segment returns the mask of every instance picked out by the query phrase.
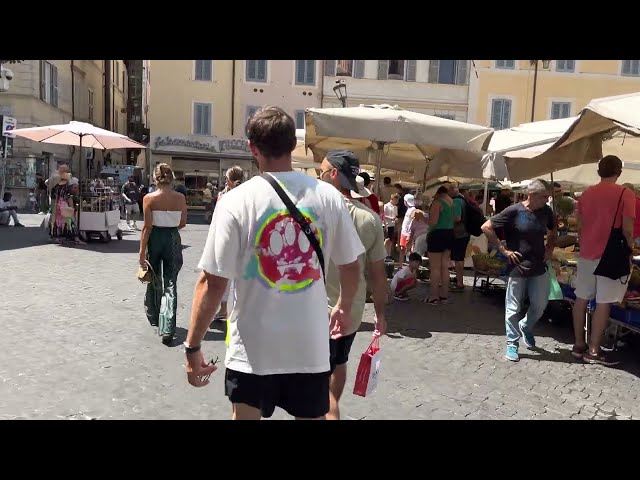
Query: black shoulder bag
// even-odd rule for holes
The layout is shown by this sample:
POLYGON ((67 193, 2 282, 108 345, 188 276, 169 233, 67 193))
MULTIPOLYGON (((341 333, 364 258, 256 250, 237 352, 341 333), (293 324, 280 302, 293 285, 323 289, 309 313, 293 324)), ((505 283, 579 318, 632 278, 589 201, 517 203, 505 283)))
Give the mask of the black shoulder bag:
POLYGON ((597 267, 594 272, 595 275, 601 276, 615 280, 620 280, 624 284, 628 282, 631 271, 630 256, 632 252, 627 242, 623 232, 623 225, 624 221, 623 217, 620 228, 614 228, 618 212, 626 189, 624 189, 620 197, 614 217, 609 238, 597 267), (621 280, 625 276, 627 277, 625 281, 621 280))
POLYGON ((304 217, 297 207, 294 204, 291 199, 283 189, 275 178, 268 173, 264 173, 262 176, 273 188, 285 205, 291 215, 306 236, 317 255, 323 275, 323 279, 325 276, 325 266, 323 253, 319 242, 316 236, 311 229, 310 223, 308 219, 304 217))

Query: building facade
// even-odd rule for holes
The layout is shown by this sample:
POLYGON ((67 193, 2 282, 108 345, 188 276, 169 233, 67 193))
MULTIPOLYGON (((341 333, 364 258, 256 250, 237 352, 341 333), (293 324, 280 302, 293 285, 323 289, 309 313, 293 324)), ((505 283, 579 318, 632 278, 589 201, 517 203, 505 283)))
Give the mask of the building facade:
POLYGON ((466 60, 324 60, 324 72, 323 107, 341 107, 340 103, 332 88, 341 80, 347 84, 347 106, 357 106, 361 104, 391 104, 409 110, 456 120, 467 121, 470 61, 466 60))
MULTIPOLYGON (((15 118, 17 122, 17 128, 23 128, 67 123, 72 120, 87 122, 99 127, 126 134, 127 76, 124 60, 27 60, 10 66, 14 76, 9 91, 0 94, 0 114, 15 118)), ((6 189, 12 191, 19 206, 26 200, 29 191, 35 187, 37 175, 46 178, 61 164, 69 164, 74 175, 83 179, 97 175, 102 165, 126 163, 126 152, 121 150, 102 152, 84 148, 82 153, 75 147, 34 142, 15 138, 6 160, 6 189)))
POLYGON ((188 190, 187 202, 190 208, 204 208, 202 193, 208 182, 221 187, 227 169, 236 164, 242 166, 246 176, 251 176, 255 170, 248 144, 241 133, 234 131, 234 60, 152 60, 150 64, 151 86, 149 101, 149 113, 151 164, 166 163, 172 166, 178 183, 184 184, 188 190))
POLYGON ((235 90, 234 135, 244 138, 244 130, 248 119, 261 107, 267 105, 279 106, 289 113, 295 120, 297 129, 304 129, 304 112, 306 108, 320 107, 322 103, 323 81, 323 61, 319 60, 235 60, 235 90))
POLYGON ((535 71, 535 61, 525 60, 480 60, 474 62, 476 74, 470 74, 468 122, 477 124, 490 126, 496 129, 502 129, 528 122, 574 116, 593 99, 636 92, 640 90, 640 60, 539 60, 537 77, 535 71))

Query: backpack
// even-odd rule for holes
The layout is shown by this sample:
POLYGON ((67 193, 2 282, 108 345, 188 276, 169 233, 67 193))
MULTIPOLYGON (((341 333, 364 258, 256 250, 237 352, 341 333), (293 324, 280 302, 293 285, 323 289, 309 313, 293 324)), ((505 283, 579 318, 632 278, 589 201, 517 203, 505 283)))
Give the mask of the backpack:
POLYGON ((471 205, 464 197, 460 197, 464 202, 465 206, 462 218, 465 226, 465 230, 471 235, 477 237, 482 235, 481 227, 485 223, 486 219, 480 208, 471 205))

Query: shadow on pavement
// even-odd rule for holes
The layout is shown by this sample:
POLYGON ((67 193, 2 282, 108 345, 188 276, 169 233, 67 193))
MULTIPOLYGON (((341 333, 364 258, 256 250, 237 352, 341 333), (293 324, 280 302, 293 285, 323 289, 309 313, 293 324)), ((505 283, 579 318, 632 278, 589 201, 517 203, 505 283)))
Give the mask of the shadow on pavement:
POLYGON ((24 248, 28 248, 36 246, 45 245, 49 243, 49 236, 44 230, 38 227, 30 227, 32 226, 22 227, 4 226, 0 228, 0 251, 14 250, 24 248))
MULTIPOLYGON (((204 341, 220 341, 224 342, 226 335, 226 324, 221 322, 215 322, 220 324, 216 326, 216 330, 210 329, 205 333, 204 341)), ((181 346, 186 339, 188 330, 182 327, 176 327, 175 339, 172 347, 181 346)))

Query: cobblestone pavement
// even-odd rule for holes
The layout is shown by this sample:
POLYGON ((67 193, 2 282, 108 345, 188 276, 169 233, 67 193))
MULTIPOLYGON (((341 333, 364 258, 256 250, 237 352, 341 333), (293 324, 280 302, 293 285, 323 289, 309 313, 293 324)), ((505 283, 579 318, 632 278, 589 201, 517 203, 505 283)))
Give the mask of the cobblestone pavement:
MULTIPOLYGON (((178 341, 174 347, 164 347, 146 320, 142 308, 144 288, 135 278, 138 234, 128 234, 122 241, 69 249, 51 244, 37 227, 43 217, 23 215, 22 220, 30 229, 0 228, 0 265, 5 281, 2 317, 7 345, 0 352, 0 419, 20 418, 73 419, 228 419, 231 407, 223 394, 222 372, 213 375, 211 386, 196 390, 188 385, 182 368, 183 354, 179 344, 186 332, 193 286, 197 275, 195 269, 206 235, 207 225, 190 224, 183 232, 184 266, 179 278, 178 341)), ((425 294, 422 286, 410 302, 389 305, 389 334, 382 339, 383 359, 379 389, 368 399, 350 394, 359 356, 367 347, 373 326, 371 305, 367 306, 365 323, 354 344, 347 389, 342 405, 345 419, 543 419, 640 418, 640 356, 632 350, 623 350, 624 363, 618 370, 574 362, 569 353, 571 334, 570 329, 539 324, 536 331, 541 352, 522 351, 522 361, 514 365, 503 359, 504 333, 501 304, 496 300, 471 292, 454 295, 452 305, 434 307, 419 303, 416 298, 425 294)), ((224 357, 224 331, 210 330, 203 350, 209 355, 224 357)), ((273 418, 287 419, 285 412, 277 411, 273 418)))

